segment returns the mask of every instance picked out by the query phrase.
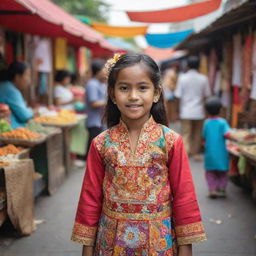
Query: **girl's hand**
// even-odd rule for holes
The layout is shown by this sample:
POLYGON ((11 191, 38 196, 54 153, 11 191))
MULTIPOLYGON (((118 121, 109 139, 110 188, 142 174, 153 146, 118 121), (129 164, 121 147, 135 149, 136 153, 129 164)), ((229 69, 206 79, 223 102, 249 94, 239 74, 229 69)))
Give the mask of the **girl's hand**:
POLYGON ((192 256, 192 245, 190 244, 188 245, 183 245, 178 247, 178 256, 192 256))
POLYGON ((89 246, 83 246, 83 249, 82 256, 93 256, 94 248, 95 247, 89 246))

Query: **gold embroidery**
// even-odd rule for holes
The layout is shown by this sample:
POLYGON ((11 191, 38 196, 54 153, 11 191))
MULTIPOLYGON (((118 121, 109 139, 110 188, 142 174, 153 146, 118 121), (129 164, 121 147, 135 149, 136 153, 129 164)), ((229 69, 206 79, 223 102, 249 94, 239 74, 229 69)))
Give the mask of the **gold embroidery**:
POLYGON ((97 227, 92 227, 83 225, 77 222, 75 222, 72 235, 71 240, 87 246, 93 246, 95 242, 96 238, 97 227))
POLYGON ((179 245, 188 244, 195 242, 198 242, 206 240, 206 237, 203 224, 202 222, 196 222, 198 223, 194 223, 175 227, 175 231, 177 236, 177 240, 179 245))
POLYGON ((177 241, 179 246, 182 245, 190 244, 200 242, 205 241, 207 240, 205 232, 204 234, 197 235, 186 237, 181 238, 177 238, 177 241))
POLYGON ((95 242, 95 239, 83 237, 80 236, 75 234, 72 234, 71 239, 72 241, 77 242, 83 245, 88 246, 94 246, 95 242))
POLYGON ((152 220, 159 219, 171 216, 171 210, 170 206, 165 205, 165 206, 161 212, 139 213, 126 213, 113 211, 111 210, 104 204, 103 207, 103 213, 112 218, 122 220, 143 220, 147 221, 148 220, 152 220))

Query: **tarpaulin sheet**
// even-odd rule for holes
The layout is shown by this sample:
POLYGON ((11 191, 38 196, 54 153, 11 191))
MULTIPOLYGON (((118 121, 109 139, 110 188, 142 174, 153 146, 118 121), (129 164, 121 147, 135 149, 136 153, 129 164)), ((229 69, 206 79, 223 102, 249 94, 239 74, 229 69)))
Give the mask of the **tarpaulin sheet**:
POLYGON ((119 37, 130 38, 139 35, 145 35, 148 28, 148 26, 136 26, 132 27, 125 26, 127 27, 115 26, 110 26, 105 24, 97 23, 92 23, 91 25, 94 29, 103 34, 107 36, 114 37, 119 37))
POLYGON ((154 11, 144 11, 140 12, 136 11, 128 11, 126 12, 131 21, 143 22, 148 23, 162 23, 175 22, 179 22, 191 19, 208 14, 216 10, 220 7, 221 3, 221 0, 208 0, 202 2, 190 4, 185 6, 174 8, 162 10, 154 11))
POLYGON ((184 30, 186 31, 181 31, 173 33, 159 34, 146 34, 145 37, 149 45, 152 46, 159 48, 169 48, 182 41, 190 34, 194 31, 192 30, 184 30))

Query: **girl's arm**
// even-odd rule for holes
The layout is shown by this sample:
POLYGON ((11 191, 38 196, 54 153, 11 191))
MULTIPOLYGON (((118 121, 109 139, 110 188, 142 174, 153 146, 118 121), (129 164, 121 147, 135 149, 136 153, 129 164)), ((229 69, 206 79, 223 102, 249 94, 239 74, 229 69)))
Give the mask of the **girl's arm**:
POLYGON ((178 256, 192 256, 192 245, 190 244, 186 245, 179 246, 178 252, 178 256))
MULTIPOLYGON (((201 219, 200 211, 196 197, 194 186, 191 173, 188 159, 183 142, 182 138, 183 137, 179 136, 173 140, 175 140, 171 149, 169 152, 169 174, 172 194, 173 198, 172 202, 172 206, 174 225, 176 235, 179 248, 180 246, 193 244, 192 243, 206 240, 206 237, 203 225, 201 219)), ((186 249, 182 247, 180 254, 186 249)), ((182 256, 187 254, 181 254, 182 256)))
POLYGON ((97 146, 100 142, 98 142, 98 137, 93 140, 88 154, 87 161, 87 165, 86 172, 84 178, 79 201, 76 216, 75 222, 71 239, 76 242, 89 247, 93 247, 95 243, 97 232, 99 219, 101 214, 103 199, 103 183, 105 172, 103 161, 98 149, 97 146))
POLYGON ((95 247, 87 246, 83 246, 82 256, 93 256, 94 248, 95 247))

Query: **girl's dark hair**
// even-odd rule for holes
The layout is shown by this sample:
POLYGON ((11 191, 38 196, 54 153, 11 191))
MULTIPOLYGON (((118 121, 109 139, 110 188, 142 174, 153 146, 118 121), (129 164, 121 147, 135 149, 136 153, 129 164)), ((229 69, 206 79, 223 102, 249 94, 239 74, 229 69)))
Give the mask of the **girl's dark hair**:
POLYGON ((5 71, 2 71, 1 78, 1 80, 6 80, 13 81, 15 79, 16 75, 23 75, 24 73, 29 67, 26 63, 22 62, 14 61, 16 62, 12 62, 5 71))
POLYGON ((100 71, 104 68, 105 63, 106 62, 100 59, 96 59, 94 60, 93 60, 91 65, 92 75, 94 76, 100 71))
POLYGON ((222 106, 220 99, 216 96, 212 96, 208 98, 205 103, 205 108, 208 113, 212 116, 215 116, 219 114, 222 106))
POLYGON ((62 82, 66 77, 70 77, 71 79, 71 74, 68 70, 62 69, 64 70, 58 70, 55 75, 55 81, 58 82, 62 82))
MULTIPOLYGON (((108 99, 105 112, 104 119, 106 122, 108 127, 111 127, 119 123, 121 115, 120 111, 110 98, 111 93, 114 89, 116 81, 119 71, 125 68, 133 66, 139 64, 141 64, 145 66, 150 79, 154 85, 155 89, 161 88, 161 77, 159 68, 155 61, 152 58, 145 54, 137 53, 128 53, 123 55, 122 55, 111 69, 108 75, 108 99)), ((150 112, 156 122, 167 126, 166 111, 165 112, 163 93, 162 95, 162 91, 160 97, 157 103, 153 103, 153 105, 150 112)))

